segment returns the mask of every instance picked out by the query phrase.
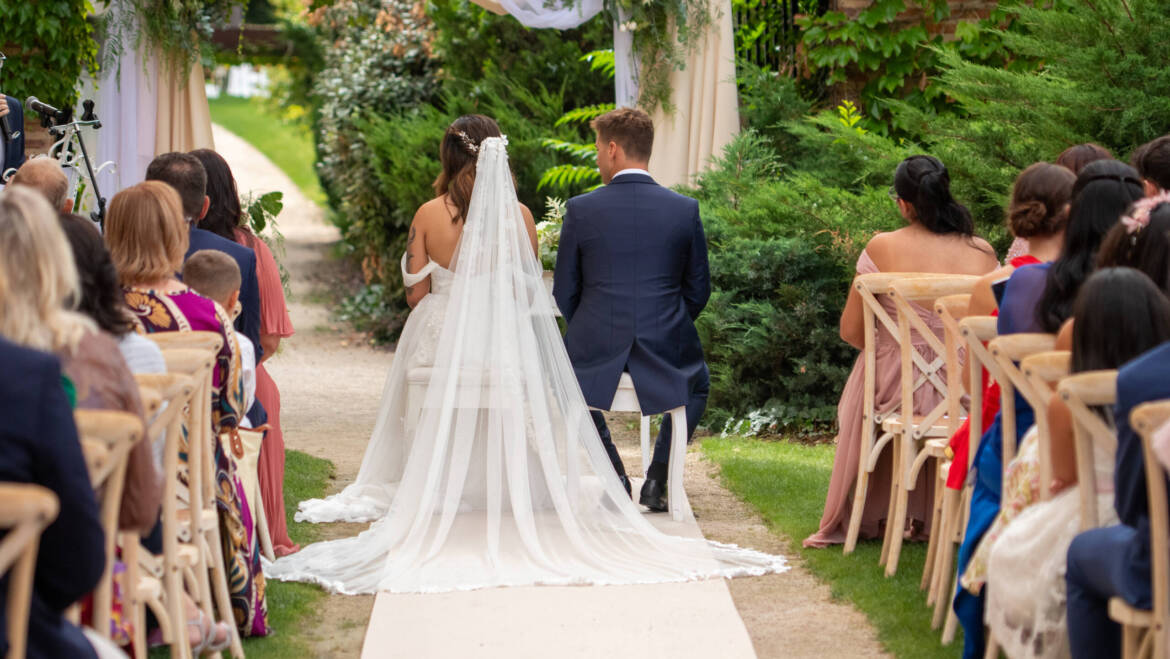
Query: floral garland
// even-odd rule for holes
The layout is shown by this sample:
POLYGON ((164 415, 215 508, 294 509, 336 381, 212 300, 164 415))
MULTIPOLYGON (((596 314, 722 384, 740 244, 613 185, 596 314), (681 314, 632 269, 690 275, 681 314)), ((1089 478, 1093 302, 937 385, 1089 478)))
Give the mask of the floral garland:
POLYGON ((104 14, 113 18, 104 22, 106 61, 113 61, 125 50, 127 35, 131 40, 129 45, 133 50, 145 44, 146 50, 157 50, 168 64, 181 66, 184 75, 194 63, 211 56, 210 41, 216 27, 227 23, 237 8, 242 14, 247 12, 249 0, 105 0, 106 9, 111 9, 116 5, 117 11, 104 14))
POLYGON ((712 12, 711 0, 605 0, 605 11, 621 31, 633 33, 633 49, 640 64, 638 105, 650 113, 660 106, 668 113, 672 113, 670 76, 673 71, 685 69, 686 59, 701 43, 716 14, 712 12))

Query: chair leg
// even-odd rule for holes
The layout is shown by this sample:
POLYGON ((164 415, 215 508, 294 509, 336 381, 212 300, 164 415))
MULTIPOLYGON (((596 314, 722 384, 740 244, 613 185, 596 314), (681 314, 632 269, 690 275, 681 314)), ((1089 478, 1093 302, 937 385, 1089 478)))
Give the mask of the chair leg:
POLYGON ((176 566, 168 566, 165 577, 166 581, 165 588, 171 626, 171 659, 188 659, 191 655, 191 648, 187 642, 185 621, 186 617, 183 606, 183 598, 184 590, 181 569, 176 566))
POLYGON ((942 490, 936 485, 934 495, 930 522, 931 526, 931 532, 929 537, 926 556, 919 588, 928 592, 927 606, 931 607, 934 602, 935 589, 933 588, 937 554, 942 540, 940 536, 942 512, 942 490))
POLYGON ((641 470, 643 475, 645 475, 650 465, 651 459, 650 427, 649 418, 645 416, 640 416, 639 426, 642 458, 641 470))
POLYGON ((230 599, 227 583, 227 576, 219 533, 218 525, 214 525, 201 535, 205 542, 210 545, 210 560, 208 573, 219 613, 219 619, 227 623, 229 631, 231 654, 237 659, 243 659, 244 654, 230 599))
POLYGON ((672 423, 672 439, 671 450, 668 467, 668 486, 669 490, 668 503, 671 516, 674 521, 682 521, 690 511, 684 488, 684 472, 687 450, 687 425, 684 407, 680 407, 671 411, 672 423))
POLYGON ((950 580, 953 567, 954 544, 953 540, 954 529, 958 522, 961 491, 948 489, 944 485, 943 528, 937 530, 940 544, 937 551, 934 582, 931 587, 935 590, 934 601, 934 611, 932 621, 932 629, 938 629, 943 622, 945 611, 949 609, 950 597, 946 587, 950 580))
POLYGON ((902 461, 902 448, 901 435, 899 434, 890 442, 892 454, 891 480, 885 530, 879 565, 888 566, 895 535, 900 537, 904 530, 903 525, 897 522, 897 509, 898 493, 902 487, 903 474, 902 461))
POLYGON ((1134 626, 1122 624, 1122 655, 1123 659, 1137 659, 1138 637, 1138 628, 1134 626))
POLYGON ((997 659, 1000 653, 998 644, 993 635, 988 632, 986 641, 984 659, 997 659))
POLYGON ((899 446, 898 462, 896 468, 901 475, 898 487, 892 490, 891 495, 896 497, 896 504, 893 517, 887 521, 887 528, 891 529, 890 540, 890 547, 885 566, 885 575, 890 578, 896 574, 905 532, 909 491, 915 484, 909 480, 910 466, 908 456, 913 455, 910 444, 912 440, 903 433, 899 446))
POLYGON ((943 602, 946 608, 946 616, 941 640, 941 644, 945 646, 953 642, 956 636, 958 624, 957 620, 957 616, 951 603, 952 598, 958 587, 958 577, 957 573, 952 581, 952 588, 948 591, 943 599, 943 602))
POLYGON ((843 553, 847 555, 853 552, 858 541, 864 506, 868 490, 869 471, 866 469, 865 460, 860 460, 853 496, 852 507, 846 539, 844 546, 843 553))

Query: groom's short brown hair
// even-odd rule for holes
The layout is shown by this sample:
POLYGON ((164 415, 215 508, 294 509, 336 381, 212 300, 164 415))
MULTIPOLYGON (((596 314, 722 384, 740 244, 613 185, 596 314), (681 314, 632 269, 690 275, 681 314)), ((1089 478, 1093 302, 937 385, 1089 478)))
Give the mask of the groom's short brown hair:
POLYGON ((623 107, 611 111, 593 120, 591 125, 603 142, 613 141, 622 147, 627 156, 636 160, 649 161, 651 154, 654 136, 653 124, 649 115, 640 109, 623 107))

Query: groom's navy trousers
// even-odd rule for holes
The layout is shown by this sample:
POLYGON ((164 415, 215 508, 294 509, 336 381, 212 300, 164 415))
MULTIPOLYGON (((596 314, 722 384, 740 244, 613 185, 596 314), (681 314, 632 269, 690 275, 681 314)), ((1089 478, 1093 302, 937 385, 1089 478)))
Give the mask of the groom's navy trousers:
MULTIPOLYGON (((609 410, 622 373, 629 371, 644 415, 657 415, 680 406, 687 406, 689 431, 693 431, 705 408, 710 379, 694 322, 706 304, 711 291, 706 241, 696 201, 663 187, 644 174, 623 174, 601 188, 568 201, 558 252, 553 294, 567 323, 566 348, 588 406, 609 410)), ((656 445, 654 463, 667 464, 671 436, 667 421, 656 445)), ((600 414, 593 415, 618 473, 625 473, 600 414)))

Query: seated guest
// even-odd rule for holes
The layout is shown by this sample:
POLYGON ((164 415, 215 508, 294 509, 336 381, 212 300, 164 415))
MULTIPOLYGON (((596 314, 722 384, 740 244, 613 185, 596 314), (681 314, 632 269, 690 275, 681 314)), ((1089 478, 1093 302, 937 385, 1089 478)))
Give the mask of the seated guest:
MULTIPOLYGON (((1081 284, 1093 270, 1101 241, 1132 203, 1142 197, 1142 188, 1136 170, 1115 160, 1099 160, 1084 166, 1075 183, 1061 256, 1053 262, 1017 268, 1009 280, 999 307, 998 334, 1003 335, 1022 332, 1041 332, 1056 333, 1071 314, 1072 306, 1081 284)), ((997 414, 992 424, 984 434, 977 450, 974 466, 976 471, 965 536, 958 554, 959 572, 964 572, 979 542, 999 512, 1002 480, 1002 447, 1001 416, 997 414)), ((955 596, 954 607, 964 631, 964 658, 978 657, 983 655, 983 598, 960 588, 955 596)), ((1034 424, 1034 413, 1024 398, 1015 392, 1016 444, 1034 424)))
MULTIPOLYGON (((265 434, 259 462, 259 480, 266 511, 284 511, 284 496, 283 492, 285 448, 280 420, 280 396, 278 388, 263 363, 276 354, 281 340, 293 336, 294 330, 288 310, 279 268, 267 244, 247 227, 246 217, 241 208, 236 183, 227 162, 216 152, 206 149, 190 152, 203 163, 208 177, 207 194, 211 201, 208 212, 200 222, 200 227, 253 249, 256 255, 256 274, 260 291, 260 356, 256 371, 256 398, 267 417, 268 430, 265 434)), ((282 514, 269 514, 267 520, 274 553, 278 556, 290 554, 300 549, 288 536, 286 517, 282 514)), ((266 422, 252 417, 254 427, 266 422)))
MULTIPOLYGON (((1113 159, 1111 152, 1107 149, 1099 145, 1091 143, 1085 143, 1072 146, 1063 151, 1056 159, 1055 164, 1069 170, 1075 175, 1079 175, 1080 171, 1090 163, 1099 160, 1113 159)), ((1017 237, 1008 252, 1007 257, 1008 261, 1018 256, 1026 254, 1032 251, 1028 246, 1027 238, 1017 237)))
MULTIPOLYGON (((213 250, 200 250, 191 255, 184 264, 182 274, 184 283, 197 293, 215 302, 229 317, 238 313, 238 305, 241 277, 236 263, 224 253, 213 250)), ((237 333, 235 337, 239 348, 244 396, 243 409, 249 409, 254 401, 256 388, 256 368, 254 348, 246 337, 237 333)), ((241 418, 241 426, 245 426, 246 418, 241 418)))
MULTIPOLYGON (((62 368, 73 384, 78 408, 126 411, 142 417, 143 413, 137 385, 112 337, 98 328, 88 317, 66 309, 66 304, 78 300, 81 289, 71 249, 55 213, 39 193, 20 186, 12 186, 6 190, 0 214, 0 225, 7 236, 0 238, 0 272, 14 285, 5 293, 3 335, 17 344, 53 352, 61 361, 62 368)), ((119 520, 119 528, 146 533, 157 523, 161 498, 161 480, 154 463, 150 443, 138 442, 129 455, 119 520)))
POLYGON ((1170 398, 1170 343, 1164 343, 1123 366, 1119 371, 1117 385, 1117 400, 1113 413, 1117 431, 1117 444, 1114 471, 1114 506, 1120 524, 1089 530, 1075 537, 1068 550, 1066 579, 1069 639, 1074 659, 1120 657, 1121 639, 1120 626, 1108 617, 1108 602, 1113 597, 1119 597, 1134 607, 1152 609, 1151 574, 1150 523, 1145 469, 1141 437, 1129 426, 1129 413, 1141 403, 1170 398))
MULTIPOLYGON (((216 439, 213 448, 217 482, 235 482, 233 462, 219 437, 220 430, 236 426, 243 410, 240 357, 230 319, 215 303, 195 293, 174 277, 180 271, 187 246, 188 232, 179 196, 172 187, 157 181, 146 181, 118 193, 110 203, 106 223, 106 240, 122 284, 125 299, 140 331, 147 333, 174 331, 208 331, 218 333, 223 341, 213 372, 212 409, 212 429, 216 439)), ((267 632, 263 575, 260 570, 258 546, 247 541, 241 501, 236 488, 216 488, 224 540, 225 565, 241 567, 246 571, 229 581, 236 620, 242 635, 262 634, 267 632)))
MULTIPOLYGON (((0 337, 0 363, 4 364, 5 377, 0 379, 0 415, 5 421, 0 426, 0 481, 38 484, 51 490, 58 497, 59 509, 56 519, 43 532, 39 541, 28 625, 27 655, 30 659, 97 658, 94 650, 80 629, 64 619, 65 610, 95 588, 105 568, 104 536, 94 495, 57 358, 46 352, 25 348, 0 337)), ((5 310, 12 283, 0 271, 0 300, 5 310)), ((0 654, 7 654, 7 633, 0 630, 0 654)), ((5 618, 7 597, 0 597, 0 621, 5 618)), ((9 205, 4 193, 0 195, 0 208, 9 205)), ((8 325, 9 316, 0 313, 0 324, 8 325)), ((7 594, 7 576, 0 583, 7 594)), ((0 235, 6 234, 0 221, 0 235)))
POLYGON ((117 273, 103 239, 94 223, 78 215, 66 214, 60 216, 61 224, 70 243, 79 278, 81 293, 77 310, 94 321, 101 330, 116 338, 120 351, 132 373, 166 373, 166 366, 161 351, 156 344, 135 331, 135 324, 125 304, 117 273))
MULTIPOLYGON (((998 315, 998 306, 992 284, 1006 280, 1018 267, 1053 261, 1059 254, 1064 238, 1072 189, 1076 176, 1065 167, 1041 162, 1029 166, 1016 179, 1008 212, 1008 224, 1014 236, 1027 239, 1028 253, 1010 259, 1008 264, 981 278, 974 287, 967 313, 972 316, 998 315)), ((967 476, 969 433, 968 421, 964 421, 949 442, 952 463, 947 480, 947 488, 963 489, 967 476)), ((1001 403, 999 384, 991 381, 987 372, 983 369, 983 418, 981 427, 986 428, 992 423, 1001 403)), ((969 363, 964 363, 962 382, 969 387, 969 363)))
POLYGON ((9 182, 12 186, 21 185, 37 190, 46 198, 54 209, 64 213, 71 213, 74 204, 73 200, 68 198, 69 181, 57 160, 44 156, 38 156, 27 160, 20 168, 9 182))
MULTIPOLYGON (((943 163, 931 156, 913 156, 900 163, 895 173, 896 204, 908 226, 875 236, 858 257, 857 274, 877 272, 918 272, 983 275, 996 267, 995 253, 985 241, 975 236, 971 213, 951 196, 949 175, 943 163)), ((857 475, 862 429, 866 419, 863 401, 865 355, 860 355, 844 388, 838 410, 839 429, 836 457, 819 531, 804 540, 805 547, 821 547, 844 542, 851 515, 851 491, 857 475)), ((900 350, 894 337, 881 327, 876 340, 876 371, 875 408, 888 412, 900 403, 900 350)), ((878 537, 887 514, 891 461, 887 451, 872 475, 860 522, 861 537, 878 537)), ((858 292, 851 289, 841 320, 841 338, 861 350, 865 343, 862 302, 858 292)), ((925 532, 933 499, 933 475, 925 468, 909 499, 908 517, 925 532)), ((933 408, 942 397, 931 388, 915 398, 919 414, 933 408)), ((919 315, 941 335, 941 324, 934 312, 923 309, 919 315)), ((917 348, 929 362, 936 356, 924 345, 917 348)), ((896 313, 891 299, 881 301, 891 315, 896 313)))
POLYGON ((1139 173, 1142 179, 1146 196, 1151 197, 1170 189, 1170 134, 1155 139, 1137 148, 1131 157, 1132 165, 1139 173))
POLYGON ((253 250, 198 227, 197 223, 208 213, 210 201, 206 194, 207 174, 199 160, 188 154, 173 152, 157 156, 148 167, 145 180, 165 182, 178 192, 181 202, 182 213, 189 228, 188 247, 184 255, 184 259, 200 249, 212 249, 226 253, 236 261, 242 276, 241 295, 242 313, 235 323, 235 327, 252 341, 254 346, 260 347, 260 301, 256 274, 256 258, 253 250))
MULTIPOLYGON (((1039 436, 1030 432, 1005 474, 1004 504, 994 524, 984 537, 963 577, 963 587, 978 592, 980 566, 986 566, 987 600, 985 620, 1008 657, 1059 657, 1068 655, 1064 578, 1067 547, 1080 528, 1081 498, 1076 484, 1054 488, 1053 499, 1040 502, 1039 481, 1040 469, 1039 436)), ((1074 373, 1118 368, 1122 364, 1170 339, 1170 300, 1145 274, 1130 268, 1107 268, 1094 273, 1082 287, 1075 306, 1070 371, 1074 373)), ((1103 524, 1116 523, 1113 511, 1113 454, 1104 447, 1094 446, 1098 509, 1103 524)), ((1072 454, 1071 440, 1064 450, 1072 454)), ((1054 458, 1059 448, 1053 443, 1054 458)))
POLYGON ((1104 147, 1093 143, 1084 143, 1071 146, 1066 149, 1057 157, 1055 164, 1065 167, 1078 176, 1082 169, 1091 163, 1100 160, 1109 160, 1113 159, 1112 153, 1104 147))

